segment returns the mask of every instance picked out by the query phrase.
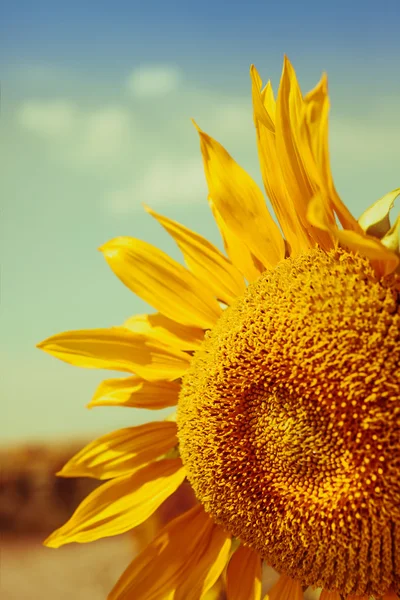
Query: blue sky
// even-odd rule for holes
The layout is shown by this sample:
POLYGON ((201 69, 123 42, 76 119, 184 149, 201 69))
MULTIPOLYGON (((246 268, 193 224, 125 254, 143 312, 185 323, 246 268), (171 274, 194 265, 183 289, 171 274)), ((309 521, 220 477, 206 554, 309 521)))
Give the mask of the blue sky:
POLYGON ((290 56, 304 92, 315 85, 324 69, 328 73, 331 101, 331 158, 338 190, 356 216, 383 194, 399 185, 400 83, 399 78, 400 42, 397 30, 399 13, 398 2, 271 3, 183 2, 46 2, 15 2, 2 9, 0 24, 0 66, 2 74, 2 160, 0 245, 2 258, 1 343, 2 374, 0 385, 2 402, 1 437, 11 439, 88 435, 148 419, 148 412, 119 409, 84 410, 98 382, 111 374, 75 369, 37 351, 35 343, 61 330, 121 324, 129 315, 150 310, 114 277, 96 248, 117 235, 132 235, 158 245, 181 260, 172 242, 141 208, 142 201, 220 243, 208 209, 197 136, 189 120, 193 116, 208 133, 220 140, 240 163, 260 182, 251 116, 249 66, 254 62, 265 80, 271 78, 276 91, 284 52, 290 56))

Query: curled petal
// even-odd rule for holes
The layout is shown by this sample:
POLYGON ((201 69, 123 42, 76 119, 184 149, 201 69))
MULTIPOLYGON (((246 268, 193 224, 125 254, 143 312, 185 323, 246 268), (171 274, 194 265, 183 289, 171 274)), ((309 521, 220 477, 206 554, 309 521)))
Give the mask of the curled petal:
POLYGON ((388 249, 376 238, 353 231, 345 230, 339 230, 337 226, 330 224, 327 218, 325 208, 326 204, 320 195, 316 195, 309 204, 308 217, 311 223, 316 227, 323 229, 328 232, 343 246, 354 252, 358 252, 369 259, 378 276, 383 276, 392 273, 398 266, 399 262, 399 258, 395 253, 388 249))
POLYGON ((395 200, 400 194, 400 188, 398 188, 390 192, 371 205, 361 216, 358 220, 358 222, 362 229, 366 234, 371 235, 380 239, 388 233, 390 229, 390 221, 389 214, 394 205, 395 200))

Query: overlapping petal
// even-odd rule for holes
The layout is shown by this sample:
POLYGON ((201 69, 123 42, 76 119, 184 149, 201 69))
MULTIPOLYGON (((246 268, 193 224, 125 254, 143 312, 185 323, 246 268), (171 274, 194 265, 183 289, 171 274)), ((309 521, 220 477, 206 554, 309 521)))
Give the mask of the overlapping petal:
POLYGON ((261 595, 261 559, 259 554, 253 550, 244 546, 240 546, 234 553, 229 562, 226 575, 226 586, 227 600, 259 600, 261 595))
MULTIPOLYGON (((332 248, 332 238, 323 230, 311 227, 307 217, 308 203, 319 190, 322 182, 320 177, 315 181, 317 171, 309 144, 301 134, 301 124, 305 109, 304 102, 293 67, 285 56, 282 75, 278 94, 275 123, 276 139, 276 150, 281 172, 289 195, 293 202, 300 221, 307 230, 313 240, 323 248, 328 249, 332 248)), ((327 218, 330 224, 334 224, 334 216, 332 208, 328 204, 327 209, 327 218)))
POLYGON ((90 477, 103 480, 127 475, 153 460, 165 454, 171 449, 178 444, 176 423, 167 421, 148 423, 134 427, 124 428, 105 435, 91 442, 68 461, 57 475, 65 477, 90 477))
POLYGON ((339 230, 336 224, 331 224, 327 216, 326 200, 319 194, 314 197, 310 203, 308 211, 308 218, 313 225, 328 232, 344 247, 351 251, 358 252, 369 259, 377 274, 381 276, 389 274, 395 270, 399 264, 399 257, 392 251, 386 248, 378 239, 368 235, 347 230, 339 230))
POLYGON ((399 214, 395 222, 388 232, 384 236, 381 241, 384 246, 388 249, 393 252, 398 256, 400 256, 400 216, 399 214))
POLYGON ((381 239, 390 231, 390 212, 394 205, 395 200, 400 194, 400 188, 398 188, 386 194, 364 211, 358 220, 360 226, 365 233, 381 239))
POLYGON ((250 251, 248 247, 232 230, 220 214, 210 196, 208 201, 217 225, 221 234, 225 250, 233 263, 237 268, 246 280, 250 283, 258 278, 265 268, 260 262, 250 251))
POLYGON ((272 267, 285 257, 285 244, 278 227, 272 218, 267 208, 262 192, 248 174, 240 167, 220 144, 204 132, 197 128, 200 136, 200 143, 203 159, 204 168, 210 195, 218 211, 235 235, 244 242, 249 249, 261 262, 266 267, 272 267))
POLYGON ((157 213, 148 207, 145 207, 148 213, 154 217, 174 239, 182 252, 187 266, 206 287, 221 301, 229 305, 236 297, 245 291, 245 284, 242 276, 236 268, 216 247, 203 237, 180 224, 157 213))
POLYGON ((185 600, 198 600, 213 586, 224 568, 228 558, 231 543, 230 536, 212 521, 201 506, 197 506, 170 522, 127 568, 109 596, 109 600, 128 600, 134 597, 137 600, 158 600, 162 599, 185 600))
POLYGON ((134 377, 109 379, 101 382, 87 407, 92 408, 98 406, 120 406, 151 409, 155 410, 177 405, 181 384, 177 382, 163 380, 157 381, 148 381, 138 377, 134 377))
POLYGON ((86 543, 102 538, 121 534, 133 528, 146 520, 179 486, 185 478, 185 471, 180 458, 156 461, 145 466, 131 475, 117 478, 107 482, 95 490, 82 502, 69 520, 60 528, 51 534, 44 543, 48 546, 56 548, 71 542, 86 543))
POLYGON ((136 333, 143 334, 158 340, 166 345, 185 351, 195 351, 200 347, 204 337, 204 330, 196 327, 186 326, 172 320, 160 313, 148 314, 135 315, 126 320, 123 324, 124 327, 136 333))
POLYGON ((38 344, 39 348, 67 363, 80 367, 105 369, 135 373, 144 378, 155 381, 163 379, 173 380, 184 374, 190 364, 190 355, 166 345, 156 339, 121 328, 117 328, 70 331, 53 336, 38 344))
POLYGON ((290 246, 292 255, 296 255, 301 251, 309 249, 314 243, 308 232, 309 227, 301 222, 293 199, 286 188, 285 181, 282 175, 277 154, 275 124, 275 108, 271 86, 269 82, 262 92, 262 81, 257 71, 253 65, 250 71, 252 83, 252 93, 254 116, 257 138, 257 142, 260 166, 265 189, 286 239, 290 246))
POLYGON ((110 241, 100 248, 106 260, 113 271, 128 288, 166 316, 182 324, 206 329, 213 326, 221 313, 221 309, 217 301, 198 279, 190 272, 163 252, 146 242, 131 237, 120 237, 110 241))

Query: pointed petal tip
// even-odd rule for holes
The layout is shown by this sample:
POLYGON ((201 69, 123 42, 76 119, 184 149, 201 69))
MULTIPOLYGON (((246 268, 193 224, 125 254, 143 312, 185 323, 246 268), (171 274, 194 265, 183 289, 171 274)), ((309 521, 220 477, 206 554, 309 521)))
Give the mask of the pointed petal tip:
POLYGON ((192 118, 191 121, 195 128, 199 134, 202 134, 203 132, 200 128, 196 122, 194 118, 192 118))
POLYGON ((53 532, 41 543, 45 546, 49 548, 57 548, 61 546, 62 544, 62 538, 63 537, 59 536, 59 530, 57 530, 53 532))

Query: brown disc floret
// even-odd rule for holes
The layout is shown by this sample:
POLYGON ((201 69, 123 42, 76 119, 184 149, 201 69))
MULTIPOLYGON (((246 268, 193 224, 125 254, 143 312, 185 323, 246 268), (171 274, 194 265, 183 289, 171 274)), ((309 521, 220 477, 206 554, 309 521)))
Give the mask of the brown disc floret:
POLYGON ((328 253, 315 249, 299 257, 283 261, 275 269, 264 273, 223 315, 206 338, 183 382, 178 409, 179 448, 194 491, 212 517, 242 542, 257 550, 274 568, 308 585, 316 585, 348 594, 384 594, 389 588, 400 589, 400 275, 378 280, 367 260, 339 249, 328 253))

